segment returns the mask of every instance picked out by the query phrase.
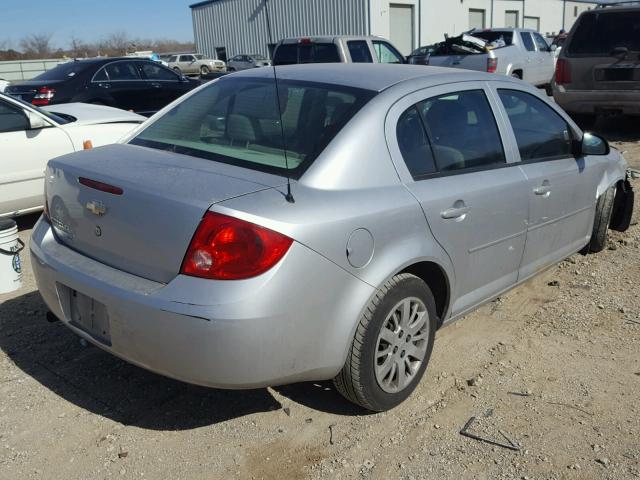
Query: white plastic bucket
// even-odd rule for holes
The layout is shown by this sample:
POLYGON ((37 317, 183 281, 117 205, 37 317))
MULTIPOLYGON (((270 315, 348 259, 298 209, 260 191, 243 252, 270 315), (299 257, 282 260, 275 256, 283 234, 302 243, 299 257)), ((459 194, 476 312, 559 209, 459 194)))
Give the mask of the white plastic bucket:
POLYGON ((0 293, 7 293, 12 292, 18 289, 22 286, 22 265, 20 257, 20 253, 24 247, 24 243, 18 238, 18 229, 15 221, 10 219, 0 219, 0 293))

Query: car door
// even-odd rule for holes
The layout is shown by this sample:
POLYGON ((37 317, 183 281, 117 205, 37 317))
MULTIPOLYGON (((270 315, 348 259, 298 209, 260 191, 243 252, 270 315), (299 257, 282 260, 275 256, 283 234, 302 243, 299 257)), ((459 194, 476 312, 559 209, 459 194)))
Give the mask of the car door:
POLYGON ((184 74, 192 74, 199 73, 196 63, 196 58, 192 55, 180 55, 179 60, 179 67, 184 74))
POLYGON ((513 147, 503 142, 507 127, 501 117, 496 118, 483 82, 469 82, 428 89, 405 97, 392 108, 387 118, 387 137, 392 155, 405 184, 421 205, 430 230, 437 242, 446 250, 454 267, 455 279, 452 292, 452 315, 458 315, 515 284, 524 247, 528 214, 528 199, 525 192, 526 180, 513 155, 513 147))
POLYGON ((592 229, 596 200, 597 185, 604 172, 606 159, 594 156, 586 158, 573 156, 573 143, 579 135, 556 109, 536 95, 506 84, 496 90, 511 126, 521 161, 520 168, 527 178, 527 193, 529 200, 529 216, 527 228, 526 245, 520 269, 521 280, 577 251, 586 244, 592 229))
POLYGON ((554 57, 548 44, 542 35, 536 32, 532 33, 537 49, 536 60, 540 77, 539 78, 540 84, 545 85, 550 83, 554 72, 554 57))
POLYGON ((132 60, 121 60, 108 63, 93 76, 90 88, 99 91, 101 97, 105 96, 111 99, 110 106, 126 110, 131 110, 135 112, 142 112, 146 111, 150 100, 136 63, 132 60))
POLYGON ((74 151, 71 140, 64 131, 36 112, 26 109, 18 104, 0 99, 0 167, 0 214, 5 214, 37 208, 43 206, 43 192, 44 186, 43 179, 46 162, 50 159, 74 151), (31 129, 27 112, 42 118, 43 128, 31 129))
POLYGON ((147 104, 149 109, 148 112, 156 112, 180 96, 184 93, 180 77, 173 71, 161 65, 154 62, 144 61, 139 61, 138 64, 145 84, 147 89, 149 99, 147 104))
POLYGON ((519 33, 523 48, 523 53, 525 62, 524 65, 523 79, 530 83, 536 85, 540 83, 541 75, 537 66, 537 54, 534 40, 530 32, 522 31, 519 33))

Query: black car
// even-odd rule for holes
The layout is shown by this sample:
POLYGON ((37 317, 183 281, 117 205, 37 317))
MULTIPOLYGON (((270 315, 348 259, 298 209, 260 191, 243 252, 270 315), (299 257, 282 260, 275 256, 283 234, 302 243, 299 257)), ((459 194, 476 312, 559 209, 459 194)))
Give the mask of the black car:
POLYGON ((43 73, 31 80, 14 83, 6 89, 6 93, 38 106, 75 102, 79 102, 106 105, 127 110, 146 115, 152 114, 182 95, 201 84, 176 73, 156 62, 142 58, 122 57, 124 58, 104 58, 73 61, 61 64, 43 73))

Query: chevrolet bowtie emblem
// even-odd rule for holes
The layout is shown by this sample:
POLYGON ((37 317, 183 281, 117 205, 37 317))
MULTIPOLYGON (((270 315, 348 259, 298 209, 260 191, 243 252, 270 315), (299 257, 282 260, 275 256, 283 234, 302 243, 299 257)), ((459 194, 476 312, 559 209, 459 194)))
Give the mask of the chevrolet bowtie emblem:
POLYGON ((106 213, 107 209, 105 205, 101 202, 97 201, 91 201, 86 203, 86 209, 88 210, 95 215, 99 216, 103 216, 106 213))

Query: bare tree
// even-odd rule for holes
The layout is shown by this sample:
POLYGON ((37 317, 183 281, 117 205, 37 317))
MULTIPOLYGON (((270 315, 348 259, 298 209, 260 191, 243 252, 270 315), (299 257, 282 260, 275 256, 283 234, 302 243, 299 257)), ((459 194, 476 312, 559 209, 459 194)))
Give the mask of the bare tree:
POLYGON ((48 58, 51 54, 51 43, 52 33, 41 33, 39 34, 32 34, 25 37, 20 41, 20 47, 25 55, 32 58, 48 58))
POLYGON ((103 54, 116 55, 125 55, 131 46, 132 42, 127 33, 123 31, 116 31, 101 40, 98 44, 98 48, 103 54))

